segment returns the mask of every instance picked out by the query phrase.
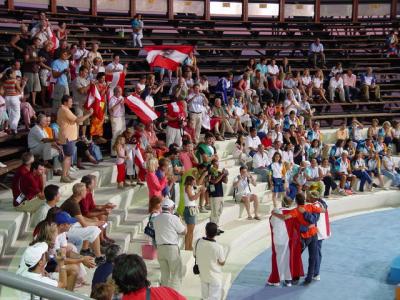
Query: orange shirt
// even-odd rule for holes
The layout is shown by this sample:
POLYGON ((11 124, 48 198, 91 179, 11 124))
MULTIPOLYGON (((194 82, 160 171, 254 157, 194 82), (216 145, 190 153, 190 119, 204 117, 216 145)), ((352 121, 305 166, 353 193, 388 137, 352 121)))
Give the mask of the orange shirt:
POLYGON ((58 111, 57 118, 57 124, 58 124, 60 128, 59 137, 60 144, 66 144, 68 140, 69 141, 76 141, 78 137, 78 126, 76 122, 77 117, 75 116, 67 106, 63 105, 61 105, 58 111))
POLYGON ((53 139, 54 137, 52 128, 48 127, 44 127, 44 131, 45 131, 49 139, 53 139))
MULTIPOLYGON (((303 213, 299 212, 297 207, 288 213, 300 223, 300 225, 307 226, 307 228, 310 224, 304 218, 303 213)), ((310 213, 321 213, 322 211, 321 207, 318 207, 312 204, 306 204, 298 207, 304 207, 305 211, 309 212, 310 213)), ((317 234, 317 227, 313 227, 309 228, 307 232, 301 233, 301 237, 304 238, 309 238, 317 234)))

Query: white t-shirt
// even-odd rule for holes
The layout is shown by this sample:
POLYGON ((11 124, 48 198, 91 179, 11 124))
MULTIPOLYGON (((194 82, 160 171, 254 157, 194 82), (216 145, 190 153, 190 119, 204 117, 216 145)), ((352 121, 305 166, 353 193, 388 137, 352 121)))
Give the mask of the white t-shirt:
POLYGON ((245 142, 247 150, 249 150, 249 146, 250 147, 254 149, 257 149, 258 145, 262 144, 261 143, 261 142, 258 136, 252 137, 250 135, 246 137, 246 142, 245 142))
POLYGON ((268 65, 267 67, 267 71, 269 74, 276 75, 279 73, 279 67, 277 65, 271 66, 273 65, 268 65))
POLYGON ((260 154, 262 153, 258 152, 254 154, 253 159, 253 168, 267 167, 268 166, 272 163, 271 162, 267 154, 266 153, 260 154))
POLYGON ((60 233, 62 234, 57 235, 54 246, 54 249, 57 250, 61 248, 67 247, 67 242, 68 244, 67 237, 67 232, 60 233))
POLYGON ((313 86, 316 88, 321 88, 323 83, 323 80, 320 79, 316 77, 313 79, 313 86))
POLYGON ((394 164, 395 166, 394 162, 393 157, 389 157, 385 156, 383 158, 383 161, 386 165, 388 171, 393 171, 394 169, 394 164))
POLYGON ((288 150, 290 151, 283 151, 282 156, 282 160, 286 162, 294 163, 294 157, 293 157, 294 155, 292 150, 288 150))
POLYGON ((89 52, 87 49, 82 49, 78 48, 73 56, 73 59, 76 60, 82 59, 88 56, 89 52))
POLYGON ((224 251, 223 246, 214 241, 207 240, 203 239, 199 239, 197 243, 197 247, 195 247, 194 252, 200 272, 200 276, 201 282, 206 283, 211 283, 217 285, 222 285, 222 266, 218 264, 218 261, 223 262, 225 261, 225 255, 224 251))
POLYGON ((121 64, 120 63, 116 64, 112 62, 108 64, 105 69, 107 73, 108 72, 122 72, 124 68, 125 67, 121 64))
MULTIPOLYGON (((20 275, 26 278, 27 278, 38 281, 42 283, 50 285, 56 287, 58 286, 58 282, 57 281, 45 276, 44 276, 41 274, 30 272, 29 273, 28 271, 21 274, 20 275)), ((31 300, 31 295, 27 293, 21 292, 20 293, 19 300, 31 300)), ((35 300, 39 300, 40 297, 38 296, 34 296, 33 299, 35 300)))
MULTIPOLYGON (((184 191, 184 197, 185 207, 196 207, 196 202, 194 199, 193 201, 189 199, 189 197, 186 191, 184 191)), ((190 187, 191 191, 192 189, 192 194, 194 194, 194 190, 193 187, 190 187)))
POLYGON ((48 137, 44 129, 39 126, 40 125, 35 125, 35 126, 31 128, 28 134, 28 145, 29 149, 33 149, 43 144, 42 140, 48 137))
POLYGON ((40 206, 36 212, 34 212, 31 218, 31 221, 30 226, 33 228, 37 226, 37 224, 45 219, 46 219, 48 212, 51 208, 46 202, 40 206))
POLYGON ((283 165, 284 164, 275 162, 271 164, 272 177, 275 178, 283 178, 283 165))
POLYGON ((310 76, 302 76, 301 78, 303 85, 309 86, 308 85, 310 84, 312 80, 310 76))
POLYGON ((168 244, 178 245, 179 239, 178 233, 179 235, 185 231, 185 227, 182 223, 178 217, 172 214, 163 212, 159 215, 155 217, 153 223, 155 231, 155 237, 157 245, 168 244))
POLYGON ((251 194, 251 192, 249 184, 249 180, 246 178, 243 179, 241 176, 235 179, 235 182, 239 181, 237 188, 237 191, 236 196, 238 197, 242 197, 242 196, 251 194))

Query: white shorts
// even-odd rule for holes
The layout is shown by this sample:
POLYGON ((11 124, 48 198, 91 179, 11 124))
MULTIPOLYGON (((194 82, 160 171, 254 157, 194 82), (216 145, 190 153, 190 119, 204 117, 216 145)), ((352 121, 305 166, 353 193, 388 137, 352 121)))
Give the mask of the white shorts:
POLYGON ((82 227, 80 223, 78 222, 73 225, 67 233, 67 237, 73 239, 80 239, 88 241, 92 244, 94 242, 101 232, 101 230, 96 226, 92 226, 82 227))
POLYGON ((209 283, 201 282, 201 289, 202 299, 205 300, 220 300, 221 298, 222 291, 222 287, 221 283, 216 283, 218 284, 212 283, 213 284, 209 283))

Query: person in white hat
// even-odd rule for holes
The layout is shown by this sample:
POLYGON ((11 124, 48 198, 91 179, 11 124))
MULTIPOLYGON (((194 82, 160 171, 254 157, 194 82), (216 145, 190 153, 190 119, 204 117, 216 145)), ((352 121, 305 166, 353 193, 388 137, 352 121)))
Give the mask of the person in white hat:
POLYGON ((179 217, 173 214, 175 204, 172 200, 165 198, 162 203, 162 213, 156 217, 153 221, 158 254, 158 259, 161 271, 161 279, 160 286, 167 286, 179 291, 182 280, 182 264, 179 246, 179 235, 186 235, 186 229, 180 220, 179 217))
MULTIPOLYGON (((66 268, 64 264, 64 257, 60 256, 56 257, 59 268, 59 280, 57 281, 50 278, 44 275, 45 271, 45 267, 47 262, 47 258, 48 244, 44 242, 39 242, 27 247, 21 258, 20 264, 16 274, 21 276, 60 288, 66 288, 67 284, 67 279, 66 268)), ((31 299, 30 294, 23 293, 20 299, 31 299)))

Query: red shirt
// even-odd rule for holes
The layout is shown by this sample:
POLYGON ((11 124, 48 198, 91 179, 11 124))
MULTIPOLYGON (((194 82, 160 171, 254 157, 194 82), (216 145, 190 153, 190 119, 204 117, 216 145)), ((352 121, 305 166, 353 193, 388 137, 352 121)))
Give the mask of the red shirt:
MULTIPOLYGON (((300 224, 300 225, 307 226, 307 228, 310 224, 304 218, 303 213, 300 213, 297 208, 290 210, 288 214, 290 214, 294 219, 295 217, 300 224)), ((305 211, 312 213, 321 213, 322 209, 312 204, 308 204, 301 206, 304 207, 305 211)), ((309 228, 307 232, 302 232, 301 234, 302 238, 309 238, 317 234, 318 231, 316 226, 309 228)))
POLYGON ((17 170, 13 178, 12 183, 13 202, 13 206, 18 206, 18 203, 14 200, 20 195, 21 191, 20 188, 21 184, 20 181, 21 177, 24 177, 31 171, 25 167, 27 166, 21 165, 17 170))
POLYGON ((96 208, 92 192, 87 192, 86 197, 79 202, 80 209, 83 216, 87 216, 87 214, 96 208))
MULTIPOLYGON (((150 295, 151 300, 186 300, 186 297, 183 296, 174 290, 168 287, 164 287, 162 286, 160 287, 154 287, 150 288, 150 295)), ((145 288, 140 289, 140 290, 123 295, 122 300, 142 300, 146 299, 146 288, 145 288)))
POLYGON ((190 141, 194 141, 195 139, 195 129, 187 126, 184 128, 184 132, 189 136, 190 140, 190 141))
MULTIPOLYGON (((30 172, 27 173, 20 177, 20 193, 24 194, 27 200, 30 200, 43 191, 43 179, 41 175, 37 175, 30 171, 30 172)), ((17 206, 19 205, 15 200, 18 196, 14 198, 13 206, 17 206)))
MULTIPOLYGON (((167 105, 167 115, 173 118, 179 118, 185 119, 186 116, 184 110, 182 102, 175 102, 167 105), (179 108, 179 111, 174 111, 174 106, 177 108, 179 108), (176 107, 175 105, 176 103, 176 107)), ((170 127, 178 129, 181 128, 181 124, 180 124, 179 120, 172 121, 168 120, 167 123, 170 127)))
POLYGON ((265 137, 261 140, 263 141, 261 141, 265 148, 271 147, 272 145, 272 140, 266 137, 265 137))

